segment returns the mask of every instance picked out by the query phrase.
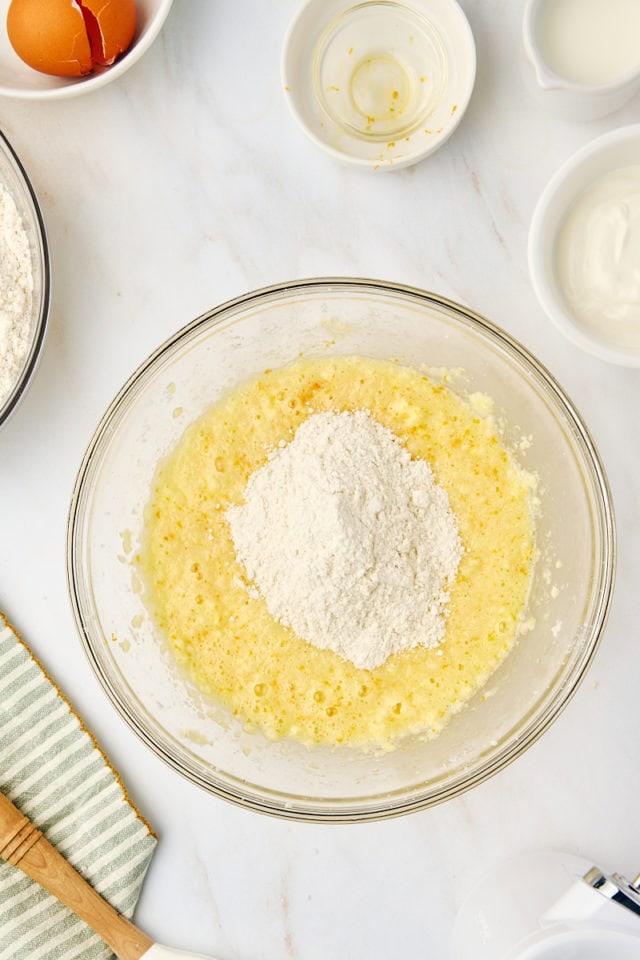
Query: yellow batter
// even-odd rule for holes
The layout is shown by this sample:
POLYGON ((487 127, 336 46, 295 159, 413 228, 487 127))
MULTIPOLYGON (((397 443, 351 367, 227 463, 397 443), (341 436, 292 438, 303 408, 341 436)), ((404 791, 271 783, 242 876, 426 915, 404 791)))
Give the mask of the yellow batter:
POLYGON ((414 733, 437 734, 450 716, 482 686, 513 645, 525 607, 534 550, 533 523, 529 500, 530 478, 519 469, 501 443, 490 420, 480 418, 467 403, 415 370, 394 364, 354 357, 304 360, 265 374, 235 390, 188 429, 172 455, 160 466, 149 506, 141 561, 151 607, 181 665, 204 692, 222 701, 240 718, 261 728, 269 737, 290 736, 306 742, 387 746, 400 736, 414 733), (317 649, 272 619, 263 600, 250 595, 242 584, 243 572, 236 559, 225 511, 232 504, 241 503, 247 479, 281 440, 289 441, 302 421, 315 412, 363 409, 402 438, 412 455, 426 459, 447 492, 465 551, 450 596, 445 639, 439 648, 417 648, 392 656, 375 671, 360 670, 330 651, 317 649))

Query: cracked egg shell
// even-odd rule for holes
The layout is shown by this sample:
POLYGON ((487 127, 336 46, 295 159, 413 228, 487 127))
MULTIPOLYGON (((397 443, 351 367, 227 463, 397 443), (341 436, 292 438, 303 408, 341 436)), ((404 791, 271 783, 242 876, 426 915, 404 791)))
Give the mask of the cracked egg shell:
POLYGON ((10 42, 18 56, 34 69, 59 76, 80 76, 90 72, 93 67, 93 58, 83 15, 79 5, 68 0, 12 0, 7 13, 7 31, 10 42))
POLYGON ((12 46, 19 57, 31 67, 41 72, 62 77, 77 77, 90 73, 96 65, 109 66, 130 44, 134 34, 136 21, 135 0, 12 0, 7 13, 7 33, 12 46))
POLYGON ((136 26, 136 7, 135 0, 81 0, 81 6, 85 21, 95 64, 110 66, 119 55, 127 50, 133 39, 136 26))

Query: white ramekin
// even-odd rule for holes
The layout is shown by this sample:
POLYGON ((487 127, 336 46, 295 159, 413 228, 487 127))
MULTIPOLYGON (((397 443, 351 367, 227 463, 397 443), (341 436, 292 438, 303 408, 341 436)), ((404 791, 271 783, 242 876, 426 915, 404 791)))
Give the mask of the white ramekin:
POLYGON ((291 23, 284 40, 281 65, 282 84, 291 113, 309 139, 335 159, 362 169, 384 172, 413 165, 438 149, 458 127, 467 107, 475 84, 476 54, 474 38, 466 16, 456 0, 368 0, 358 3, 353 0, 304 0, 291 23), (388 136, 383 143, 378 139, 367 140, 353 135, 324 111, 314 89, 314 62, 319 43, 328 27, 340 16, 372 6, 404 8, 426 18, 437 33, 446 52, 447 64, 445 87, 437 105, 424 124, 412 131, 410 136, 388 136))
POLYGON ((631 367, 640 367, 640 350, 621 346, 609 341, 605 335, 588 329, 576 319, 559 286, 555 266, 556 242, 561 225, 575 200, 594 180, 617 168, 640 164, 640 124, 618 128, 590 142, 570 157, 552 177, 540 197, 531 222, 528 248, 529 266, 532 284, 542 307, 556 327, 574 344, 591 354, 609 362, 631 367))

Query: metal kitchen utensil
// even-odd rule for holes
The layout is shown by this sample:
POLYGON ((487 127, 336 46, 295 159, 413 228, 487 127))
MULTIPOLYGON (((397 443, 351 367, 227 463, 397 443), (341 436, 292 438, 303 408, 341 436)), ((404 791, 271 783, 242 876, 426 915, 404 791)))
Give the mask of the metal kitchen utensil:
POLYGON ((38 828, 4 795, 0 792, 0 857, 21 870, 71 910, 99 935, 121 960, 208 960, 213 959, 199 954, 174 949, 156 943, 110 905, 44 837, 38 828))

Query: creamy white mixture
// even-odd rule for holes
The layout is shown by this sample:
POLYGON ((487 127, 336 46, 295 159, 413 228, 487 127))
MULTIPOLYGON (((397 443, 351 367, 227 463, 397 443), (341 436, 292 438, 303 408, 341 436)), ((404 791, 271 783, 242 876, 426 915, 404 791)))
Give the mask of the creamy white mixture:
POLYGON ((437 484, 427 461, 412 458, 398 438, 364 411, 338 413, 328 412, 313 414, 298 429, 292 441, 279 447, 264 466, 249 476, 244 504, 228 508, 227 514, 238 559, 275 618, 320 649, 330 649, 362 669, 375 669, 391 655, 418 645, 435 646, 445 638, 444 612, 449 599, 446 587, 455 577, 463 548, 445 490, 437 484))
POLYGON ((624 346, 640 345, 640 164, 614 170, 593 182, 576 200, 559 232, 555 256, 557 280, 576 318, 594 331, 605 333, 609 338, 624 346))
POLYGON ((570 81, 592 85, 612 83, 640 68, 640 0, 547 0, 541 6, 536 27, 536 36, 543 59, 556 74, 570 81))
POLYGON ((29 242, 13 197, 4 187, 0 184, 0 410, 8 399, 24 367, 32 337, 32 300, 33 286, 32 263, 29 242))

